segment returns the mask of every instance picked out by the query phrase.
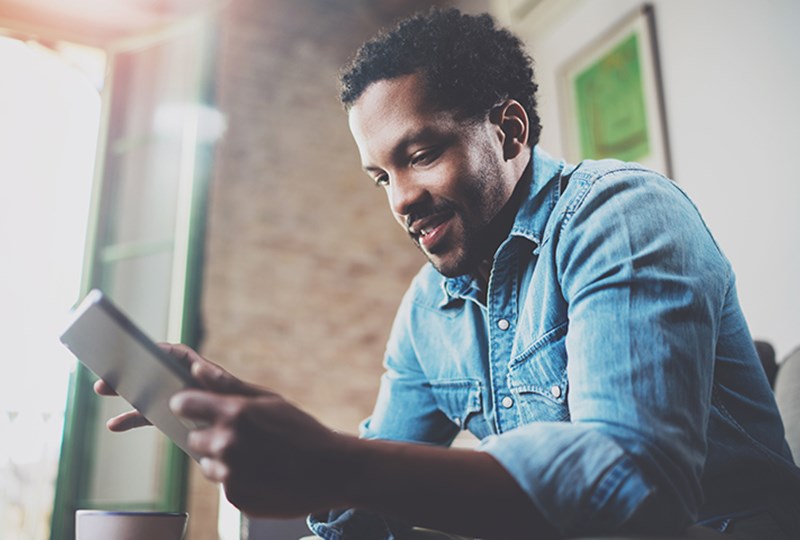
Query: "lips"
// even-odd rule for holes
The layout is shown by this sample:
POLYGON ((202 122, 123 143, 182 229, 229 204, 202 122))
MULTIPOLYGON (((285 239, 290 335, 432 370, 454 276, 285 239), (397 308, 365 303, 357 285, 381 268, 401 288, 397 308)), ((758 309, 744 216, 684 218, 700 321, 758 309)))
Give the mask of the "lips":
POLYGON ((435 245, 443 236, 448 224, 454 213, 450 210, 433 214, 417 220, 408 227, 408 231, 412 236, 425 250, 430 252, 435 245))

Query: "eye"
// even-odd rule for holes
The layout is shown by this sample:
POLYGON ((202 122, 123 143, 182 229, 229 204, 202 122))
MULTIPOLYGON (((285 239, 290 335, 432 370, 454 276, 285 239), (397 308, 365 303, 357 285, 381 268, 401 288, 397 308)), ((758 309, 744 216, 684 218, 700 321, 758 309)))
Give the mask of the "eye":
POLYGON ((376 186, 385 187, 389 185, 389 178, 387 174, 379 174, 373 177, 373 181, 374 181, 376 186))
POLYGON ((441 149, 437 147, 427 148, 414 153, 410 159, 410 163, 412 166, 425 165, 429 165, 438 158, 441 153, 441 149))

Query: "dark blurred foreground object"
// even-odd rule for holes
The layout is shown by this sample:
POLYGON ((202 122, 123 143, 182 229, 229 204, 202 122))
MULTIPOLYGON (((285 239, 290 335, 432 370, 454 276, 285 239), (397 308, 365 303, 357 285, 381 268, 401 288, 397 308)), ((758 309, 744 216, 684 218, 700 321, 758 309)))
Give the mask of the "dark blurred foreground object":
POLYGON ((778 365, 774 388, 777 405, 785 427, 786 438, 796 463, 800 461, 800 346, 798 346, 778 365))
POLYGON ((800 462, 800 346, 796 347, 787 357, 780 362, 776 361, 775 351, 771 344, 765 341, 756 340, 754 343, 759 357, 770 384, 774 391, 779 411, 785 427, 787 441, 796 463, 800 462))
POLYGON ((768 379, 770 385, 774 390, 775 386, 775 380, 778 369, 778 366, 776 360, 775 350, 770 343, 765 341, 755 340, 754 342, 756 350, 768 379))

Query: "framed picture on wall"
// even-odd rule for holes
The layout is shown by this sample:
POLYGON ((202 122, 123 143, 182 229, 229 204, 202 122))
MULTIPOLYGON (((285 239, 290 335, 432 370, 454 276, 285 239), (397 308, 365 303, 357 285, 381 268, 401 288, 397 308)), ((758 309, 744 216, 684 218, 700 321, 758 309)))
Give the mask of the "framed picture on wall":
POLYGON ((670 176, 671 169, 652 6, 644 5, 604 33, 564 64, 559 74, 564 128, 566 158, 574 162, 587 159, 617 158, 626 161, 636 161, 670 176))

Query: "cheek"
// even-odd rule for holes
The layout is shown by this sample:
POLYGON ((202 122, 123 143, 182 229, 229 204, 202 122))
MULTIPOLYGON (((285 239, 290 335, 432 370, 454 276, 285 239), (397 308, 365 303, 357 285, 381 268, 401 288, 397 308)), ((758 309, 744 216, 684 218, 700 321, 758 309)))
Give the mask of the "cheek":
POLYGON ((387 201, 387 207, 391 214, 394 220, 405 230, 406 228, 405 218, 403 215, 395 213, 393 207, 392 202, 391 189, 386 188, 384 189, 387 201))
POLYGON ((511 193, 506 193, 501 181, 497 174, 495 169, 489 168, 474 173, 465 184, 463 199, 471 214, 471 219, 477 223, 484 223, 492 220, 508 199, 511 193))
POLYGON ((471 172, 467 162, 455 159, 451 159, 430 171, 426 181, 429 186, 430 192, 436 196, 454 201, 462 201, 468 194, 471 190, 470 185, 473 181, 471 172))

